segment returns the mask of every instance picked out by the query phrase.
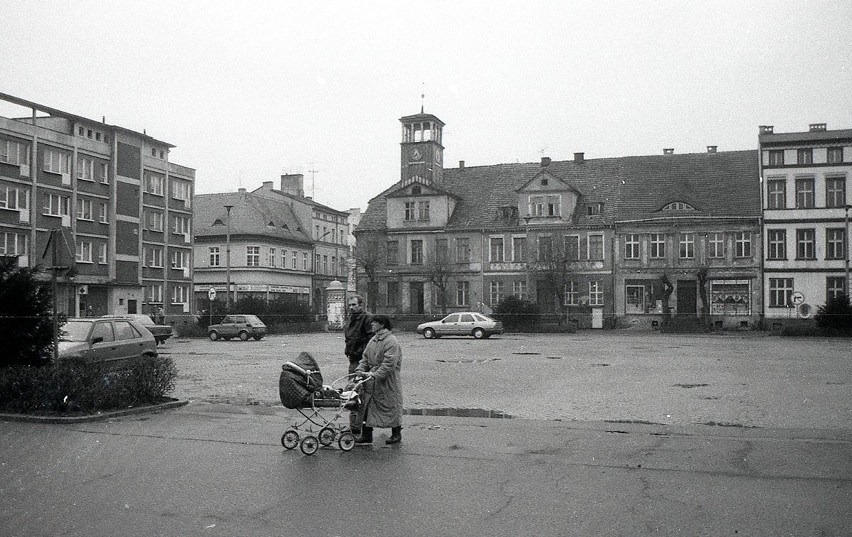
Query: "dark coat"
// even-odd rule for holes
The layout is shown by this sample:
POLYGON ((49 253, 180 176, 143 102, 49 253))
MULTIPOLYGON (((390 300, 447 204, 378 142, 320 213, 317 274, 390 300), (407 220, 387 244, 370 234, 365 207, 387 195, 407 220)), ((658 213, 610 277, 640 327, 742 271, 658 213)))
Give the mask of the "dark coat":
POLYGON ((402 353, 400 345, 394 335, 388 330, 382 329, 369 341, 356 371, 368 371, 373 373, 373 379, 363 383, 363 399, 359 415, 359 422, 364 421, 367 427, 389 428, 401 426, 403 407, 403 396, 400 372, 401 368, 402 353))
POLYGON ((361 312, 350 314, 347 320, 345 331, 345 355, 352 361, 360 361, 364 350, 372 335, 370 325, 370 314, 362 310, 361 312))

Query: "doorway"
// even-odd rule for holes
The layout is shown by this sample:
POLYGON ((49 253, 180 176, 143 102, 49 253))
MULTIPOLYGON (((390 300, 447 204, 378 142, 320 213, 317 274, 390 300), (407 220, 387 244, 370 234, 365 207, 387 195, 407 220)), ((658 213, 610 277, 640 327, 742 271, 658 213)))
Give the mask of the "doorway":
POLYGON ((677 286, 676 297, 677 303, 676 313, 678 317, 697 316, 697 289, 695 280, 677 280, 677 286))
POLYGON ((424 284, 421 282, 412 282, 409 284, 410 294, 410 303, 411 313, 421 314, 424 313, 424 284))

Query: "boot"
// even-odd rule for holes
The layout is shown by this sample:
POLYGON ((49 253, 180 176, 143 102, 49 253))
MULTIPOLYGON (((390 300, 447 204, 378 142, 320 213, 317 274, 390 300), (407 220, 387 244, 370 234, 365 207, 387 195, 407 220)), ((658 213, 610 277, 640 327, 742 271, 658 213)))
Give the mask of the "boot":
POLYGON ((392 433, 391 437, 386 440, 386 444, 396 444, 401 442, 401 432, 402 426, 392 427, 392 433))
POLYGON ((354 440, 357 445, 365 445, 373 443, 373 428, 371 427, 363 426, 361 430, 361 434, 354 440))

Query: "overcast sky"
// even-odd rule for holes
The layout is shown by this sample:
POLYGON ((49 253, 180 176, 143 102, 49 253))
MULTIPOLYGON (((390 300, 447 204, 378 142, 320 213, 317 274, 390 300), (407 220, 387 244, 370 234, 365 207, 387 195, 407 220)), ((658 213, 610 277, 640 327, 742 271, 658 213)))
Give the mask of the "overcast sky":
POLYGON ((543 156, 565 161, 581 150, 589 158, 655 154, 670 146, 678 153, 703 152, 709 144, 721 150, 756 149, 759 124, 775 125, 775 132, 806 131, 809 123, 826 122, 829 129, 852 128, 852 1, 793 2, 528 1, 330 2, 277 2, 45 1, 0 0, 0 91, 86 117, 140 131, 176 146, 169 159, 195 169, 197 194, 252 189, 271 179, 278 186, 281 173, 305 173, 307 194, 336 209, 366 208, 368 200, 399 179, 400 117, 420 112, 423 91, 426 111, 444 120, 445 167, 538 161, 543 156))

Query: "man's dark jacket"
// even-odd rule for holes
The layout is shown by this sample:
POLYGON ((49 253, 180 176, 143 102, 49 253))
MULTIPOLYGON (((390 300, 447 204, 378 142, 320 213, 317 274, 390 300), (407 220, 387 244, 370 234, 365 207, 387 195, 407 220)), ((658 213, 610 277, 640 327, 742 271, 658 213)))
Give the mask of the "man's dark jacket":
POLYGON ((345 333, 345 354, 350 360, 359 361, 366 346, 372 336, 370 329, 370 314, 364 311, 350 314, 347 323, 345 333))

